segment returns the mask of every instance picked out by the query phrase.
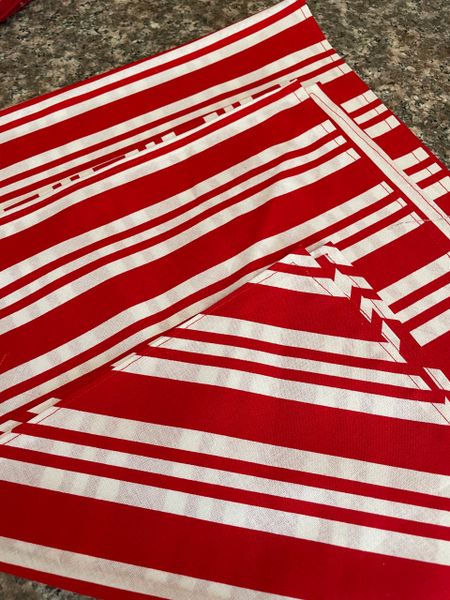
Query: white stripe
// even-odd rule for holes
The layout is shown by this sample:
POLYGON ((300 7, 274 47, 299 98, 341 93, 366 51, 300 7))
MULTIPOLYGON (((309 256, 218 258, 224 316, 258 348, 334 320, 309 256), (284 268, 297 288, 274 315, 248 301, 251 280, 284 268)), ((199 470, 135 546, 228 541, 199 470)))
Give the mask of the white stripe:
POLYGON ((4 459, 0 462, 0 471, 6 481, 101 500, 188 517, 194 519, 280 535, 369 552, 445 565, 450 565, 450 543, 442 540, 384 530, 337 521, 203 496, 81 473, 67 477, 67 471, 18 461, 8 461, 4 459))
MULTIPOLYGON (((79 158, 45 170, 45 177, 58 173, 91 160, 96 156, 101 157, 114 149, 118 149, 139 141, 143 141, 198 116, 206 114, 264 90, 268 88, 268 82, 258 86, 259 81, 272 74, 274 78, 272 84, 284 84, 297 78, 304 77, 320 67, 331 64, 339 58, 337 54, 319 60, 300 69, 294 69, 299 61, 303 60, 310 51, 306 49, 285 57, 250 74, 218 85, 191 96, 117 124, 105 129, 23 160, 0 171, 0 180, 18 175, 25 176, 28 170, 43 167, 52 161, 75 152, 84 151, 91 146, 103 142, 112 142, 118 135, 128 134, 134 130, 164 118, 161 124, 108 146, 93 154, 84 154, 79 158), (276 75, 279 71, 290 67, 294 68, 292 72, 281 78, 276 79, 276 75), (214 101, 214 95, 221 96, 227 88, 231 94, 220 101, 214 101), (190 109, 189 113, 169 120, 169 116, 185 110, 190 109), (193 110, 193 108, 206 101, 211 101, 210 105, 193 110), (242 92, 236 91, 253 83, 255 87, 242 92)), ((42 173, 22 180, 5 188, 4 192, 16 190, 35 181, 42 179, 42 173)), ((318 51, 324 52, 320 43, 315 45, 318 51)))
POLYGON ((450 329, 450 309, 447 310, 436 316, 425 323, 412 330, 411 334, 421 346, 423 346, 433 341, 439 337, 447 333, 450 329))
MULTIPOLYGON (((101 266, 51 292, 0 321, 0 333, 4 333, 32 321, 110 279, 162 258, 200 238, 201 237, 226 225, 231 221, 253 211, 283 194, 305 187, 341 169, 355 160, 353 156, 345 152, 314 168, 276 182, 255 194, 217 212, 182 232, 146 249, 140 250, 101 266)), ((210 206, 223 199, 219 196, 194 209, 194 214, 201 214, 210 206)), ((169 221, 148 232, 152 236, 171 228, 174 224, 169 221)), ((192 215, 186 214, 174 219, 176 225, 192 215)), ((302 163, 298 160, 289 161, 290 166, 302 163)))
POLYGON ((429 186, 423 189, 429 199, 434 200, 444 195, 450 191, 450 176, 447 176, 429 186))
POLYGON ((46 410, 52 407, 58 402, 61 400, 58 398, 54 398, 52 397, 33 407, 27 409, 28 412, 35 414, 39 414, 45 410, 46 410))
POLYGON ((345 102, 341 106, 346 112, 351 113, 359 109, 376 100, 377 100, 377 96, 370 90, 369 90, 345 102))
MULTIPOLYGON (((263 40, 267 40, 305 20, 304 14, 298 11, 276 21, 262 30, 258 31, 191 60, 186 60, 174 67, 169 67, 158 73, 138 79, 129 83, 123 83, 112 91, 101 92, 91 97, 60 109, 56 108, 50 114, 36 118, 22 125, 18 125, 0 133, 0 143, 4 143, 82 114, 124 98, 131 97, 135 94, 145 90, 146 91, 185 75, 194 73, 227 58, 238 54, 263 40)), ((227 81, 220 84, 224 91, 227 89, 227 81)), ((196 105, 195 100, 187 105, 196 105)), ((127 123, 132 123, 135 119, 130 119, 127 123)), ((240 81, 240 77, 232 81, 240 81)), ((218 89, 217 85, 210 89, 218 89)), ((245 76, 241 78, 245 81, 245 76)))
POLYGON ((440 166, 436 163, 432 163, 431 165, 409 176, 415 183, 419 183, 421 181, 442 170, 440 166))
POLYGON ((30 421, 39 420, 42 426, 50 426, 72 431, 77 431, 132 441, 150 441, 153 445, 239 460, 281 468, 286 468, 320 475, 336 477, 373 485, 422 493, 426 489, 428 494, 450 499, 450 476, 419 471, 349 458, 302 450, 253 441, 202 431, 156 424, 64 408, 60 409, 42 420, 42 415, 30 421))
MULTIPOLYGON (((166 120, 161 124, 113 143, 111 138, 107 140, 109 145, 96 151, 85 153, 77 158, 73 158, 51 168, 47 167, 49 159, 43 159, 43 169, 33 175, 27 174, 28 162, 26 159, 19 174, 23 178, 18 181, 14 182, 3 188, 3 193, 17 192, 24 186, 38 182, 44 177, 49 177, 76 167, 82 168, 85 163, 96 159, 101 163, 105 154, 112 152, 118 152, 123 148, 139 142, 143 143, 151 137, 164 132, 192 118, 204 115, 205 111, 222 108, 228 106, 230 101, 239 102, 243 106, 254 99, 247 94, 254 94, 267 89, 267 83, 220 101, 216 101, 211 104, 179 117, 166 120)), ((312 70, 311 65, 291 72, 282 80, 273 82, 279 87, 312 70)), ((38 192, 41 198, 53 192, 53 186, 44 187, 33 192, 38 192)), ((91 168, 80 173, 81 177, 77 181, 81 180, 95 173, 91 168)), ((130 160, 128 153, 125 158, 118 161, 114 165, 124 164, 130 160)), ((14 204, 19 199, 16 197, 6 202, 3 206, 14 204)), ((150 149, 156 146, 154 142, 147 143, 145 148, 150 149)), ((177 135, 178 140, 192 132, 177 135)), ((38 201, 37 200, 28 202, 29 207, 38 201)), ((29 193, 21 197, 25 198, 31 195, 29 193)), ((161 147, 162 143, 157 146, 161 147)))
POLYGON ((394 160, 395 165, 400 169, 404 170, 421 162, 428 158, 428 153, 421 147, 419 147, 413 151, 406 154, 394 160))
MULTIPOLYGON (((142 151, 142 157, 148 154, 149 159, 134 166, 124 168, 119 172, 105 177, 99 181, 86 185, 81 189, 70 193, 71 189, 66 190, 67 194, 57 202, 44 207, 22 217, 18 220, 2 226, 2 235, 6 236, 25 229, 83 200, 89 199, 94 195, 123 184, 131 182, 183 161, 205 150, 218 145, 224 141, 236 136, 252 127, 277 114, 296 105, 301 101, 295 94, 291 93, 261 107, 257 108, 249 114, 242 116, 231 123, 226 124, 211 132, 189 143, 170 151, 171 145, 165 154, 153 158, 154 147, 147 151, 142 151)), ((241 113, 244 109, 236 107, 236 113, 241 113)), ((206 124, 199 127, 199 131, 209 126, 206 124)), ((186 132, 183 137, 188 136, 190 132, 186 132)), ((222 116, 222 121, 228 117, 222 116)), ((257 106, 259 101, 254 101, 257 106)))
MULTIPOLYGON (((86 350, 91 349, 101 342, 146 318, 184 300, 191 295, 227 277, 232 273, 260 258, 282 249, 297 242, 303 231, 302 224, 254 244, 239 254, 201 273, 156 297, 131 307, 67 343, 2 374, 2 386, 10 387, 57 366, 86 350)), ((205 297, 162 321, 144 328, 114 345, 107 350, 63 373, 47 380, 43 383, 0 404, 0 415, 12 410, 85 374, 128 351, 134 346, 172 327, 202 311, 233 291, 260 272, 259 268, 216 293, 205 297)))
POLYGON ((324 111, 334 119, 343 130, 353 141, 382 171, 399 189, 403 196, 411 200, 446 236, 450 238, 450 217, 436 204, 425 200, 421 189, 402 173, 400 173, 394 162, 381 148, 378 144, 371 139, 363 129, 358 127, 324 92, 319 86, 314 86, 306 90, 324 111))
POLYGON ((313 268, 317 268, 320 266, 315 259, 310 255, 301 254, 297 254, 291 253, 282 258, 277 262, 285 264, 293 264, 297 266, 308 267, 313 268))
POLYGON ((447 390, 445 391, 450 391, 450 381, 443 372, 442 370, 434 368, 425 367, 425 369, 432 378, 435 383, 442 389, 447 390))
POLYGON ((0 273, 0 281, 5 285, 18 280, 19 278, 72 252, 83 248, 95 242, 106 240, 111 235, 123 232, 130 228, 141 225, 178 207, 185 205, 189 202, 218 187, 229 184, 236 178, 254 169, 262 166, 276 158, 293 151, 297 148, 304 147, 319 140, 330 132, 331 121, 326 121, 291 139, 267 148, 261 152, 219 173, 215 174, 176 196, 149 206, 74 237, 64 241, 40 252, 5 270, 0 273))
POLYGON ((406 205, 406 202, 402 199, 398 199, 393 202, 372 213, 367 216, 360 219, 346 227, 338 231, 330 236, 330 242, 334 244, 343 240, 362 230, 375 224, 398 211, 406 205))
POLYGON ((4 537, 0 537, 0 560, 5 563, 31 569, 36 571, 79 580, 120 590, 151 595, 172 600, 196 600, 200 597, 205 598, 255 600, 288 600, 288 597, 235 586, 140 566, 49 547, 4 537))
MULTIPOLYGON (((180 215, 170 218, 160 224, 128 237, 122 237, 119 241, 104 245, 56 268, 13 292, 2 299, 2 305, 8 306, 24 298, 48 284, 100 258, 108 256, 119 250, 130 248, 130 258, 133 245, 149 240, 178 226, 214 207, 276 176, 280 177, 283 172, 306 164, 336 149, 344 139, 339 137, 308 154, 285 160, 280 156, 280 163, 270 169, 266 169, 236 185, 232 185, 233 179, 241 176, 241 164, 235 169, 228 170, 176 195, 112 222, 42 252, 3 271, 0 276, 5 285, 35 270, 45 264, 62 258, 61 252, 56 252, 63 246, 72 250, 80 246, 80 240, 91 243, 114 233, 136 227, 186 205, 186 210, 180 215), (231 183, 226 190, 216 195, 210 193, 226 183, 231 183), (201 203, 197 202, 206 194, 211 198, 201 203), (189 204, 195 199, 196 203, 194 207, 189 209, 189 204)), ((250 169, 258 168, 264 164, 263 160, 271 160, 277 156, 276 149, 270 148, 271 152, 266 152, 263 157, 255 157, 245 162, 245 168, 250 169)), ((299 149, 298 138, 285 145, 284 150, 289 153, 299 149)), ((278 182, 266 188, 267 192, 283 185, 283 182, 278 182)), ((242 201, 243 205, 252 201, 253 196, 242 201)), ((300 186, 303 175, 298 175, 300 186)), ((316 141, 315 136, 309 142, 316 141)))
POLYGON ((391 115, 386 120, 381 121, 376 124, 365 129, 366 134, 373 138, 378 137, 400 125, 400 123, 395 116, 391 115))
POLYGON ((103 464, 184 479, 209 484, 296 500, 391 517, 450 527, 450 515, 448 511, 424 507, 332 490, 303 485, 230 471, 226 471, 190 464, 149 457, 42 438, 36 438, 23 434, 14 438, 8 445, 23 449, 103 464))
POLYGON ((409 320, 442 301, 450 297, 450 283, 429 294, 423 298, 418 300, 409 306, 396 313, 396 318, 403 322, 405 322, 409 320))
POLYGON ((317 294, 321 295, 345 297, 345 293, 336 286, 331 278, 304 276, 295 274, 273 271, 266 271, 252 281, 251 283, 284 289, 301 293, 317 294))
MULTIPOLYGON (((295 2, 297 0, 283 0, 282 2, 251 16, 246 19, 193 41, 186 45, 172 49, 168 52, 153 56, 138 63, 131 64, 122 69, 107 73, 93 80, 89 80, 76 87, 63 89, 56 94, 49 97, 44 97, 30 106, 24 106, 20 105, 13 111, 0 116, 0 127, 12 121, 29 116, 39 111, 77 97, 83 94, 94 91, 118 82, 124 79, 165 64, 178 58, 202 49, 206 49, 219 41, 247 28, 261 22, 283 10, 295 2)), ((267 30, 267 26, 261 32, 261 36, 267 30)))
MULTIPOLYGON (((350 217, 357 218, 357 213, 361 210, 365 209, 392 193, 393 191, 384 181, 376 186, 366 191, 349 201, 335 207, 334 212, 334 218, 328 222, 328 225, 334 225, 339 221, 350 217)), ((327 236, 316 242, 308 246, 307 251, 312 252, 317 251, 325 245, 329 243, 330 239, 330 235, 327 236)), ((338 231, 336 234, 330 234, 334 236, 338 235, 338 231)), ((347 260, 345 264, 350 264, 347 260)))
POLYGON ((180 325, 179 327, 197 331, 209 332, 258 340, 285 346, 314 350, 383 361, 405 362, 403 358, 392 344, 388 342, 376 342, 319 333, 291 329, 244 320, 214 315, 197 315, 190 320, 180 325))
POLYGON ((143 356, 120 371, 137 375, 163 378, 197 384, 221 387, 300 403, 318 405, 336 409, 353 411, 373 415, 378 415, 420 422, 440 424, 448 424, 439 412, 431 403, 370 393, 330 386, 289 380, 236 369, 230 369, 206 365, 197 365, 171 359, 167 360, 149 356, 143 356))
MULTIPOLYGON (((420 389, 425 390, 429 389, 420 376, 415 380, 408 374, 389 372, 378 369, 364 368, 335 363, 330 363, 323 360, 315 360, 283 355, 236 346, 231 346, 221 342, 215 343, 178 338, 166 338, 163 348, 185 352, 189 352, 209 356, 217 356, 263 364, 281 368, 290 369, 301 372, 307 372, 336 377, 349 378, 355 380, 399 386, 416 390, 420 389)), ((120 371, 130 363, 116 366, 120 371)), ((302 332, 298 332, 300 341, 302 332)), ((138 355, 134 355, 135 360, 138 355)))
POLYGON ((359 125, 360 125, 381 114, 387 112, 388 109, 382 104, 381 104, 375 108, 368 111, 356 117, 354 117, 354 121, 359 125))
POLYGON ((412 213, 406 217, 402 218, 365 238, 349 247, 342 249, 342 253, 352 262, 356 261, 368 254, 373 252, 394 241, 412 231, 422 224, 423 222, 416 213, 412 213))
MULTIPOLYGON (((315 85, 319 83, 324 84, 334 80, 350 72, 351 72, 351 68, 346 64, 342 64, 335 67, 327 70, 319 74, 314 76, 309 79, 304 79, 301 83, 303 88, 306 88, 315 85)), ((337 54, 330 57, 334 62, 340 58, 337 54)), ((326 58, 322 63, 326 64, 325 62, 326 58)))
POLYGON ((435 280, 446 273, 450 272, 450 254, 447 253, 441 256, 413 272, 394 282, 380 291, 379 294, 387 304, 391 304, 404 297, 416 290, 435 280))
POLYGON ((20 422, 15 420, 9 420, 2 423, 0 423, 0 431, 3 433, 7 433, 11 431, 14 428, 23 423, 20 422))

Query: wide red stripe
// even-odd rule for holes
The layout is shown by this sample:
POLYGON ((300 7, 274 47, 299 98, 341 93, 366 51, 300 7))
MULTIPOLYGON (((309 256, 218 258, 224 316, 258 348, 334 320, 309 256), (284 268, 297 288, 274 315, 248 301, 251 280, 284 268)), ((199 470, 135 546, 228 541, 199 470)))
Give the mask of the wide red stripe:
MULTIPOLYGON (((2 401, 42 383, 59 374, 63 373, 76 366, 99 355, 120 342, 135 334, 140 334, 138 344, 148 341, 147 336, 141 333, 146 327, 163 321, 189 306, 225 290, 236 282, 249 274, 262 269, 272 262, 279 260, 291 247, 295 247, 296 243, 256 260, 244 266, 223 279, 197 292, 159 312, 152 314, 146 318, 136 321, 131 325, 110 336, 105 340, 70 359, 10 388, 5 392, 0 394, 0 400, 2 401)), ((16 340, 18 353, 21 349, 20 339, 16 340)), ((70 389, 77 389, 79 383, 75 381, 73 387, 69 385, 70 389)), ((87 382, 95 375, 87 374, 87 382)), ((8 369, 8 362, 2 366, 8 369)), ((98 371, 106 370, 101 366, 98 371)), ((79 318, 72 314, 70 318, 79 318)), ((30 342, 27 338, 26 343, 30 342)), ((116 356, 116 360, 120 357, 116 356)))
MULTIPOLYGON (((148 156, 139 157, 126 164, 128 168, 146 162, 181 146, 185 147, 187 158, 152 173, 90 197, 88 201, 80 202, 25 230, 3 240, 2 267, 24 259, 50 246, 181 193, 210 177, 256 155, 271 146, 287 141, 324 121, 324 113, 310 101, 305 101, 264 120, 256 125, 250 125, 248 129, 194 155, 186 145, 192 140, 195 148, 197 138, 201 138, 209 132, 221 129, 232 121, 240 119, 254 110, 275 102, 290 93, 283 90, 273 96, 263 97, 250 107, 238 113, 232 113, 198 133, 194 133, 187 139, 176 141, 168 147, 157 149, 148 156)), ((117 166, 110 171, 97 173, 94 180, 102 180, 117 171, 122 172, 123 166, 117 166)), ((52 196, 51 203, 57 202, 68 194, 67 189, 52 196)), ((77 189, 84 187, 87 183, 83 180, 72 188, 77 189)), ((14 218, 21 216, 17 212, 14 218)))
POLYGON ((141 115, 145 106, 145 114, 229 80, 241 77, 259 67, 269 64, 303 48, 322 40, 323 36, 317 28, 311 28, 307 20, 232 56, 219 60, 212 64, 177 77, 151 88, 140 91, 91 110, 86 113, 69 118, 4 143, 4 159, 0 161, 0 169, 13 162, 17 162, 72 141, 76 131, 76 138, 81 138, 141 115))
POLYGON ((202 385, 114 371, 108 376, 101 378, 92 387, 82 390, 66 403, 72 409, 147 422, 210 432, 265 443, 436 473, 450 474, 450 466, 447 457, 450 452, 450 442, 447 426, 415 422, 277 399, 262 395, 221 388, 211 385, 202 385), (421 451, 417 451, 419 439, 421 451))
POLYGON ((159 446, 146 441, 133 441, 59 428, 46 425, 44 418, 42 424, 24 423, 15 429, 16 433, 41 438, 88 446, 176 462, 195 465, 208 468, 233 472, 301 485, 315 487, 364 496, 444 510, 450 510, 450 499, 417 492, 386 487, 347 479, 295 470, 290 468, 275 467, 251 462, 174 448, 159 446))
POLYGON ((101 462, 94 462, 39 452, 30 451, 8 445, 0 445, 0 453, 3 458, 25 462, 46 467, 60 469, 67 473, 83 473, 97 477, 103 477, 125 482, 171 490, 192 495, 245 504, 289 513, 305 515, 329 521, 335 521, 430 538, 450 541, 450 528, 436 525, 364 512, 360 510, 346 509, 334 506, 239 489, 171 476, 102 464, 101 462))
POLYGON ((16 485, 2 483, 3 517, 0 527, 1 534, 9 537, 106 558, 250 588, 297 597, 321 598, 333 596, 337 589, 345 589, 347 599, 378 599, 388 593, 397 598, 425 597, 435 599, 445 598, 449 569, 436 565, 335 547, 324 544, 223 525, 132 507, 16 485), (22 519, 14 518, 21 513, 22 519))
MULTIPOLYGON (((20 110, 61 94, 73 89, 86 87, 94 81, 99 81, 114 74, 123 73, 117 81, 101 86, 97 89, 77 94, 77 96, 67 100, 57 102, 53 106, 39 110, 30 115, 18 118, 1 127, 0 131, 14 127, 25 122, 34 120, 42 116, 81 102, 127 84, 174 67, 194 58, 198 58, 213 51, 224 47, 251 34, 264 29, 270 25, 295 12, 305 4, 305 0, 296 0, 296 1, 273 14, 253 24, 254 15, 241 22, 239 30, 232 34, 227 26, 222 32, 227 34, 217 41, 195 51, 190 51, 191 43, 185 44, 185 53, 175 59, 167 61, 163 64, 152 65, 155 61, 154 59, 160 55, 173 53, 172 48, 148 58, 144 58, 139 60, 65 87, 61 90, 53 91, 11 107, 0 110, 0 116, 20 110), (147 68, 132 76, 127 73, 136 66, 145 62, 149 63, 147 68)), ((206 41, 212 34, 204 36, 206 41)))

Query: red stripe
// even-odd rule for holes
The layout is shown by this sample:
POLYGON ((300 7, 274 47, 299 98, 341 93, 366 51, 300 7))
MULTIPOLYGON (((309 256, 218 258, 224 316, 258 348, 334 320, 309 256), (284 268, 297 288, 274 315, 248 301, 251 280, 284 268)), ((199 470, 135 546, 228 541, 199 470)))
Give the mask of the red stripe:
MULTIPOLYGON (((404 387, 394 384, 390 384, 388 375, 383 383, 368 382, 362 380, 312 372, 307 370, 295 369, 282 366, 278 367, 231 357, 224 357, 167 348, 166 346, 159 347, 148 347, 143 354, 163 359, 186 362, 190 364, 211 366, 224 370, 238 370, 246 372, 250 375, 257 374, 288 382, 296 382, 328 387, 340 388, 344 390, 351 390, 363 393, 384 395, 403 400, 411 400, 431 403, 441 400, 440 393, 437 397, 435 391, 423 390, 411 387, 404 387)), ((320 297, 312 296, 311 301, 322 301, 320 297)), ((301 402, 308 402, 308 396, 304 398, 296 398, 301 402)), ((302 310, 307 308, 302 306, 302 310)))
MULTIPOLYGON (((121 72, 123 76, 114 82, 64 101, 60 101, 52 106, 17 119, 0 128, 0 132, 36 119, 48 114, 121 87, 127 84, 174 67, 193 59, 201 57, 266 28, 272 24, 297 11, 305 4, 305 0, 295 0, 297 1, 274 14, 246 27, 246 23, 252 23, 256 14, 243 21, 239 30, 233 34, 228 32, 223 38, 196 51, 189 53, 190 43, 185 45, 186 52, 178 58, 166 62, 162 65, 152 65, 156 57, 173 52, 172 49, 157 54, 149 58, 145 58, 65 87, 61 90, 57 90, 0 111, 0 117, 9 113, 20 110, 61 94, 73 89, 86 87, 91 83, 121 72), (149 62, 149 68, 134 75, 127 76, 127 71, 144 62, 149 62)), ((225 28, 221 32, 226 33, 229 28, 225 28)), ((211 34, 203 37, 208 38, 211 34)))
POLYGON ((68 143, 74 139, 74 131, 77 131, 77 138, 81 138, 141 115, 143 108, 148 113, 211 87, 242 76, 260 66, 267 65, 299 50, 299 40, 302 40, 301 49, 324 39, 321 32, 315 29, 311 29, 308 22, 304 22, 283 31, 278 34, 230 57, 217 61, 212 64, 160 84, 154 87, 140 91, 91 110, 83 114, 68 118, 4 143, 3 160, 0 160, 0 169, 52 148, 68 143))
POLYGON ((388 593, 397 598, 425 597, 434 599, 445 598, 449 569, 436 565, 335 547, 324 544, 223 525, 75 496, 2 483, 3 514, 5 518, 0 526, 2 534, 9 537, 110 559, 264 591, 298 597, 325 598, 334 595, 337 589, 345 589, 347 599, 378 599, 388 593), (20 520, 14 517, 18 514, 24 515, 20 520))
POLYGON ((211 385, 202 385, 114 371, 70 399, 68 406, 72 409, 153 423, 198 430, 270 444, 374 462, 435 473, 450 474, 450 466, 447 457, 450 452, 450 442, 446 426, 409 421, 277 399, 262 395, 221 388, 211 385), (417 439, 420 439, 421 452, 417 452, 417 439))
POLYGON ((431 495, 425 492, 421 493, 375 485, 341 478, 295 470, 288 468, 276 467, 240 460, 156 445, 142 441, 132 441, 58 428, 44 424, 24 423, 15 429, 15 433, 41 438, 88 446, 165 460, 196 465, 202 467, 233 472, 306 486, 314 487, 409 504, 443 510, 450 510, 450 499, 431 495))
POLYGON ((329 521, 335 521, 430 538, 450 541, 450 528, 437 525, 369 513, 358 510, 346 509, 329 505, 287 498, 186 479, 126 468, 107 465, 101 463, 64 457, 40 452, 30 451, 2 444, 0 451, 3 458, 59 469, 67 473, 83 473, 97 477, 103 477, 136 484, 181 492, 187 494, 271 509, 289 513, 305 515, 329 521))

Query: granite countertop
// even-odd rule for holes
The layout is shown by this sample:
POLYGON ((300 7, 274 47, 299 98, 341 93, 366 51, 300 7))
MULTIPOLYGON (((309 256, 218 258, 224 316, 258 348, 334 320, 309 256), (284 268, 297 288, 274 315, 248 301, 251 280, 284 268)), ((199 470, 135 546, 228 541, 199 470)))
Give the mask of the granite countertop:
MULTIPOLYGON (((273 0, 63 0, 34 0, 26 8, 4 24, 0 24, 0 108, 13 104, 183 43, 223 27, 274 4, 273 0)), ((309 0, 309 6, 333 45, 381 98, 442 160, 449 162, 450 75, 447 25, 450 19, 450 2, 443 0, 309 0)), ((81 596, 10 576, 0 574, 0 600, 48 599, 81 600, 81 596)))

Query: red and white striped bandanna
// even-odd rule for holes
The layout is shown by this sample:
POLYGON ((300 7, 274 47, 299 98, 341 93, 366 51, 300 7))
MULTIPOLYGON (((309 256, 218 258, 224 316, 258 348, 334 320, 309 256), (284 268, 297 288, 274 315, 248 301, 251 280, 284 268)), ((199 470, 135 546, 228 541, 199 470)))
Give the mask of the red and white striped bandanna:
POLYGON ((184 46, 0 112, 0 295, 0 569, 100 598, 301 598, 305 599, 446 598, 450 587, 450 215, 450 175, 442 163, 384 106, 329 45, 302 0, 287 0, 242 22, 184 46))

